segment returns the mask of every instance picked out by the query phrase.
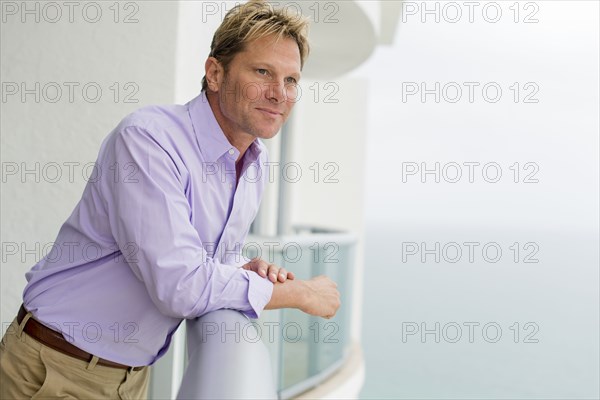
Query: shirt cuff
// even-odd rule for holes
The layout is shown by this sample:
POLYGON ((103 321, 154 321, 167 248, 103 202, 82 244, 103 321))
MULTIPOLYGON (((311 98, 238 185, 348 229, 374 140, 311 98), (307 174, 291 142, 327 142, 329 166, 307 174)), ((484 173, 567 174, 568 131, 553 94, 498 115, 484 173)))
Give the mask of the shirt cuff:
POLYGON ((248 318, 252 318, 254 319, 259 318, 261 313, 271 298, 274 284, 266 278, 262 278, 257 274, 248 270, 247 275, 249 281, 248 292, 248 301, 252 309, 243 312, 248 318))

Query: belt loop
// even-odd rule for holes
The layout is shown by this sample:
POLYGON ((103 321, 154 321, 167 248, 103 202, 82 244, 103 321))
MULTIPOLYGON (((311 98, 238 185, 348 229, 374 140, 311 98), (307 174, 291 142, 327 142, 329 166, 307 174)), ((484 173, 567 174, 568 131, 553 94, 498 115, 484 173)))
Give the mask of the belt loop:
POLYGON ((23 342, 24 338, 22 336, 23 331, 28 321, 32 316, 32 312, 28 312, 23 319, 19 325, 19 327, 17 333, 17 337, 21 339, 23 342))
POLYGON ((88 364, 86 368, 88 370, 93 370, 95 367, 99 359, 97 356, 93 355, 92 359, 91 360, 88 364))

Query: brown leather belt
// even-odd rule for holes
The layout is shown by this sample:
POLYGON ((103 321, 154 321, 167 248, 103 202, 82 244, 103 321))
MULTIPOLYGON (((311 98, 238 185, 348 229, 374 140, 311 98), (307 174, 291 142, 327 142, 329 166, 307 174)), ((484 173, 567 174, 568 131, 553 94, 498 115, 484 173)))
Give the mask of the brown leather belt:
MULTIPOLYGON (((67 341, 62 334, 45 326, 31 317, 27 321, 23 331, 33 338, 49 347, 72 357, 88 362, 92 361, 93 355, 75 346, 67 341)), ((137 372, 145 367, 131 367, 104 359, 99 358, 96 364, 108 367, 124 369, 131 369, 137 372)), ((18 324, 20 324, 28 312, 21 304, 17 317, 18 324)))

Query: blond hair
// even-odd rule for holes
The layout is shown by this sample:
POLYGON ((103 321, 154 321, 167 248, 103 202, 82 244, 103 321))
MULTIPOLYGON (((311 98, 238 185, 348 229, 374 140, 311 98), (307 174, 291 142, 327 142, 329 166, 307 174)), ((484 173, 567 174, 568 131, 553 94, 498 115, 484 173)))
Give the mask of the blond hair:
MULTIPOLYGON (((291 11, 290 8, 276 9, 270 4, 263 0, 251 0, 246 3, 237 5, 227 13, 223 21, 213 36, 209 57, 215 57, 223 66, 226 72, 235 55, 245 50, 247 43, 260 38, 271 35, 276 35, 278 40, 283 37, 294 39, 299 47, 302 68, 310 50, 308 40, 308 19, 297 12, 291 11)), ((206 91, 208 86, 205 76, 202 80, 202 91, 206 91)))

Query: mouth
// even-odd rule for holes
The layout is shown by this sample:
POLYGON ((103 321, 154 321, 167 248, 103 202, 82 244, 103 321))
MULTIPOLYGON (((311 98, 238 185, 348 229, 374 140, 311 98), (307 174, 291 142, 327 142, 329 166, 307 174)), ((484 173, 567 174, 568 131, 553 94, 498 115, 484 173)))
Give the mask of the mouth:
POLYGON ((284 114, 280 112, 272 109, 264 108, 255 108, 268 116, 275 117, 283 115, 284 114))

